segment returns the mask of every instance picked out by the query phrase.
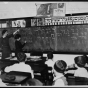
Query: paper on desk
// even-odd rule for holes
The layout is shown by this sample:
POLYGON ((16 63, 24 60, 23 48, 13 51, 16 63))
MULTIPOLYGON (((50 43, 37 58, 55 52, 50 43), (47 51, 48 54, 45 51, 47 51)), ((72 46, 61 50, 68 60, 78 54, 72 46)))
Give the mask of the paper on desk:
POLYGON ((9 59, 11 60, 17 60, 17 58, 15 57, 13 58, 9 59))
POLYGON ((41 56, 31 56, 28 58, 41 58, 41 56))

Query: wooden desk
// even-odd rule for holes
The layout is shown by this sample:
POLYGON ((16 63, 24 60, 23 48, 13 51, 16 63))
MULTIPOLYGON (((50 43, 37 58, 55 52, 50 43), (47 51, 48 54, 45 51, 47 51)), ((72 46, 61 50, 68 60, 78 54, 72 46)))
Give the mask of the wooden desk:
POLYGON ((34 71, 35 72, 41 72, 48 66, 45 65, 46 57, 43 57, 39 58, 39 60, 35 58, 33 58, 34 59, 36 59, 34 61, 29 59, 32 59, 32 58, 28 58, 26 62, 25 63, 25 64, 29 64, 32 68, 34 71))
MULTIPOLYGON (((35 72, 39 72, 43 71, 46 67, 46 65, 44 63, 46 59, 46 57, 42 57, 41 60, 37 61, 26 61, 25 63, 30 65, 34 71, 35 72)), ((14 65, 12 64, 18 63, 20 63, 16 60, 0 60, 0 69, 3 69, 7 66, 14 65)), ((29 59, 30 59, 30 58, 29 57, 29 59)))
POLYGON ((82 77, 72 76, 68 76, 67 79, 68 85, 74 85, 72 86, 79 85, 88 85, 88 78, 82 77))
POLYGON ((47 68, 47 64, 46 66, 45 64, 40 62, 36 62, 26 61, 25 63, 31 66, 31 67, 34 71, 35 72, 37 73, 38 71, 38 73, 43 71, 43 70, 47 68))
POLYGON ((2 81, 5 83, 20 84, 21 84, 25 82, 29 79, 31 78, 31 73, 22 72, 12 71, 11 72, 3 74, 1 77, 2 81), (7 80, 4 78, 8 75, 13 76, 15 76, 15 79, 13 80, 7 80))

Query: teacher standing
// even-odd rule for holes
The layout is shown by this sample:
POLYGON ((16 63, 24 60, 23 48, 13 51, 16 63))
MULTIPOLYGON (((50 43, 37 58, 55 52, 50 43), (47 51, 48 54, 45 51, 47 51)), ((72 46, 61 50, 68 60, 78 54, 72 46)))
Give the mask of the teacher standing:
POLYGON ((2 49, 2 58, 0 59, 5 59, 11 57, 11 49, 9 43, 9 38, 14 37, 14 35, 20 30, 16 30, 13 34, 8 35, 8 31, 7 30, 3 30, 2 33, 1 43, 2 49))

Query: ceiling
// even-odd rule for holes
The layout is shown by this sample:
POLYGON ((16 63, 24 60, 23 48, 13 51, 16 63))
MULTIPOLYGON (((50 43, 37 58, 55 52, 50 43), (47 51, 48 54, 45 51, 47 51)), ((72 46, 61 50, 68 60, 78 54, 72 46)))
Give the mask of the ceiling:
MULTIPOLYGON (((24 2, 21 1, 15 2, 16 1, 12 2, 8 1, 10 2, 1 1, 3 2, 0 2, 0 19, 11 18, 26 17, 36 16, 36 7, 35 3, 39 4, 50 3, 55 3, 53 2, 26 2, 28 1, 24 2)), ((65 2, 66 4, 66 14, 73 13, 77 13, 88 12, 88 2, 65 2)))

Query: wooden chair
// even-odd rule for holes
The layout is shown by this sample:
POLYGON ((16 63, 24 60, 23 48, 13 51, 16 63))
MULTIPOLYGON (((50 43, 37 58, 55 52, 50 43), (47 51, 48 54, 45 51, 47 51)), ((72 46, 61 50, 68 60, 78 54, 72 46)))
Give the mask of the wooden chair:
POLYGON ((82 77, 69 76, 67 78, 68 85, 88 85, 88 78, 82 77))

